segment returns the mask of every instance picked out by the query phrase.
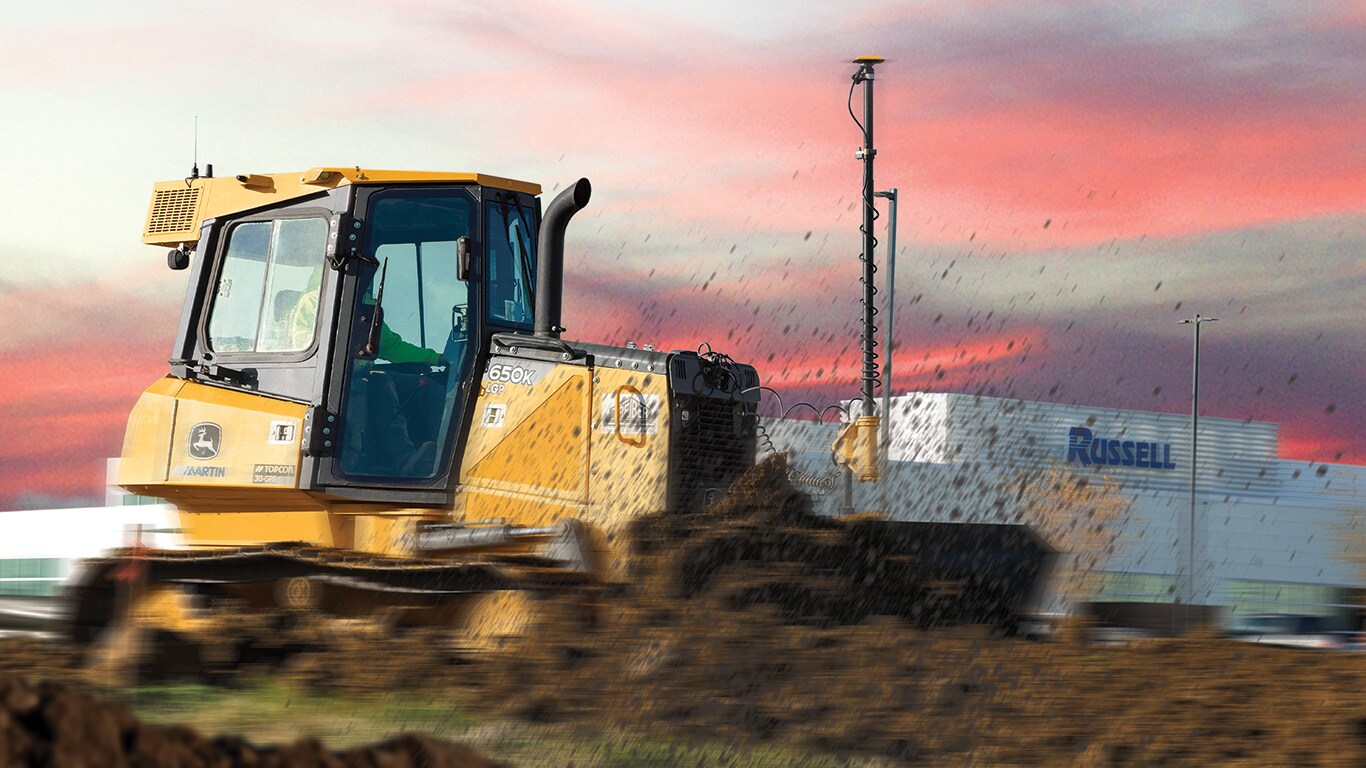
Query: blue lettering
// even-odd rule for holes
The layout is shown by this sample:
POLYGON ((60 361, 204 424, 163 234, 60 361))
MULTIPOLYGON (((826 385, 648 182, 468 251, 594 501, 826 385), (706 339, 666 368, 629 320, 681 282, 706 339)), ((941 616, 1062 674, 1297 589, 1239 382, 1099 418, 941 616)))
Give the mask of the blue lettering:
POLYGON ((202 477, 221 478, 226 477, 226 468, 219 466, 177 466, 172 468, 171 475, 177 477, 202 477))
POLYGON ((1144 442, 1097 437, 1091 429, 1084 427, 1071 427, 1068 434, 1067 462, 1080 464, 1084 466, 1121 466, 1169 470, 1177 467, 1171 458, 1171 444, 1156 442, 1144 442))
POLYGON ((1077 461, 1083 465, 1089 465, 1091 461, 1087 451, 1093 439, 1093 433, 1088 429, 1081 427, 1074 427, 1069 430, 1069 440, 1067 462, 1077 461))

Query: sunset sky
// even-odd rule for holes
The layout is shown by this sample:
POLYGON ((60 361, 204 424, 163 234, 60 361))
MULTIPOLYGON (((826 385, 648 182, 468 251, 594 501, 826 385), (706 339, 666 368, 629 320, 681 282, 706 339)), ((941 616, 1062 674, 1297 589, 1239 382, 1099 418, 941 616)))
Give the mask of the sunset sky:
POLYGON ((855 55, 878 54, 877 186, 900 188, 896 391, 927 389, 1183 413, 1189 409, 1190 329, 1175 322, 1195 312, 1222 318, 1202 334, 1202 411, 1208 415, 1280 422, 1283 458, 1366 464, 1366 12, 1360 2, 1042 3, 975 0, 936 2, 627 3, 623 2, 128 2, 7 4, 0 8, 0 157, 5 177, 0 232, 0 508, 95 503, 102 497, 103 458, 118 454, 127 413, 140 391, 165 371, 187 273, 166 270, 163 251, 138 242, 153 182, 189 174, 199 116, 198 160, 223 174, 295 171, 322 165, 478 171, 541 182, 550 193, 583 175, 594 181, 594 201, 570 226, 565 305, 568 338, 691 349, 702 341, 756 366, 779 391, 832 400, 858 392, 860 134, 845 110, 855 55))

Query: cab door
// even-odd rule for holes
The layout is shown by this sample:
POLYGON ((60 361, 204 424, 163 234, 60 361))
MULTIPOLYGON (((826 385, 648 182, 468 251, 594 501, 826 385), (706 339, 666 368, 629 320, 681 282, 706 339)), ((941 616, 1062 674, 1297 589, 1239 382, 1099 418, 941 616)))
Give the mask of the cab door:
POLYGON ((336 422, 330 449, 319 461, 319 481, 330 493, 379 500, 402 500, 431 503, 448 499, 452 459, 465 425, 470 376, 480 336, 474 281, 461 273, 458 256, 459 242, 478 233, 478 203, 471 188, 449 186, 359 189, 355 216, 364 223, 364 260, 350 261, 339 314, 338 337, 327 411, 336 422))

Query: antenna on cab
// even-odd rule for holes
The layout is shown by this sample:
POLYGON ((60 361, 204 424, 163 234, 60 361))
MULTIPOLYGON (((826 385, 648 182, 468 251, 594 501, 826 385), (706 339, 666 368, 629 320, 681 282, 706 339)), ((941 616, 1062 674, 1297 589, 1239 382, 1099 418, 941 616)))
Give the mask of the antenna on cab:
POLYGON ((194 116, 193 141, 193 154, 192 171, 190 179, 197 179, 201 176, 197 162, 197 146, 198 124, 198 115, 194 116))

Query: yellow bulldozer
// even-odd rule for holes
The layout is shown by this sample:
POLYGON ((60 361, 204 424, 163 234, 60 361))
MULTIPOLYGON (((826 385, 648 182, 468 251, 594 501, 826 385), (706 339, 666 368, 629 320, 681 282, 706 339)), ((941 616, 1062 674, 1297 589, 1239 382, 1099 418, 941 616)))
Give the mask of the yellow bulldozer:
MULTIPOLYGON (((225 596, 250 607, 373 616, 408 625, 447 626, 476 645, 519 632, 543 593, 592 590, 626 581, 627 528, 647 513, 698 511, 755 462, 760 382, 755 369, 718 354, 566 342, 560 325, 566 225, 590 201, 591 185, 581 178, 541 210, 538 185, 476 173, 399 172, 336 167, 281 174, 195 177, 156 184, 142 241, 169 248, 169 266, 190 271, 169 373, 144 392, 129 418, 117 483, 136 494, 165 499, 178 509, 184 550, 129 549, 90 563, 75 590, 72 631, 77 642, 112 647, 116 629, 157 629, 186 634, 210 630, 203 604, 225 596)), ((845 435, 852 464, 875 465, 874 442, 856 432, 845 435)))
POLYGON ((397 608, 402 622, 452 624, 473 634, 511 632, 525 612, 509 604, 523 593, 620 579, 622 527, 646 511, 694 509, 754 462, 758 381, 754 368, 714 355, 565 342, 560 336, 564 233, 568 220, 590 200, 586 178, 565 189, 541 214, 538 185, 481 174, 317 168, 301 173, 194 178, 156 184, 143 242, 170 247, 170 267, 191 270, 169 373, 144 392, 130 416, 118 476, 120 486, 176 505, 185 551, 135 551, 91 565, 80 587, 74 626, 77 641, 94 641, 110 624, 131 623, 180 631, 196 629, 196 595, 225 592, 250 602, 347 614, 397 608))

